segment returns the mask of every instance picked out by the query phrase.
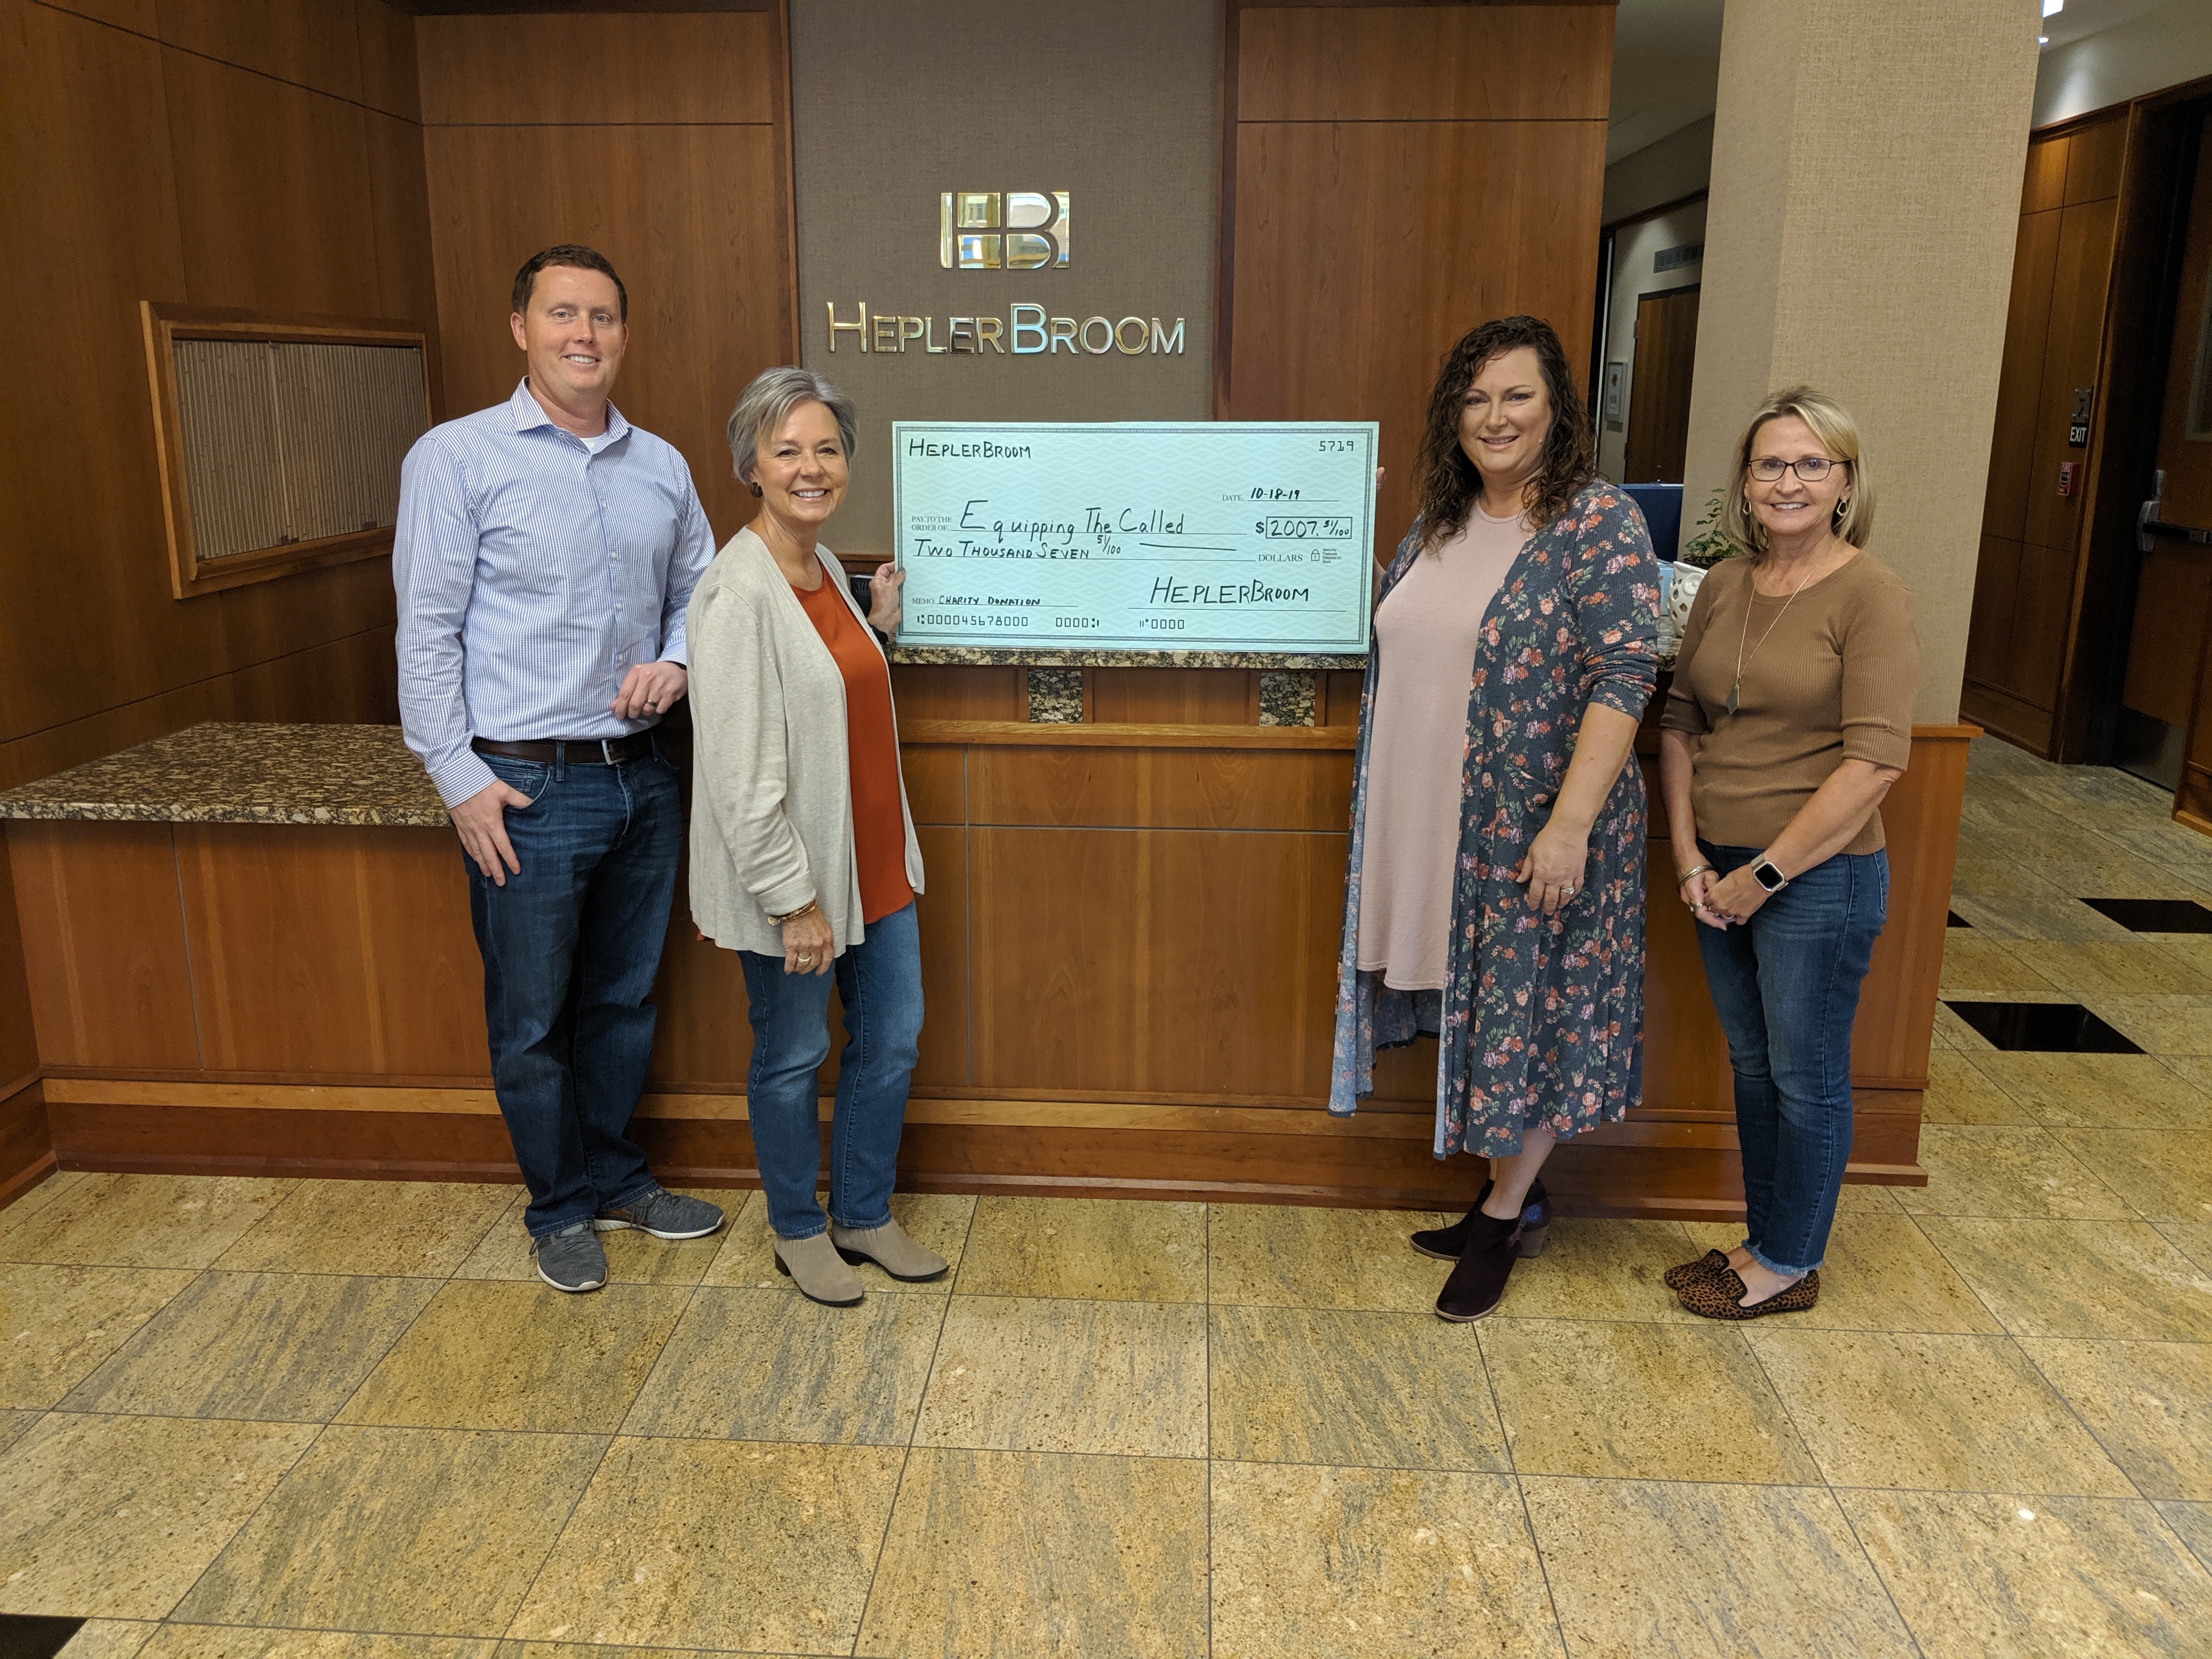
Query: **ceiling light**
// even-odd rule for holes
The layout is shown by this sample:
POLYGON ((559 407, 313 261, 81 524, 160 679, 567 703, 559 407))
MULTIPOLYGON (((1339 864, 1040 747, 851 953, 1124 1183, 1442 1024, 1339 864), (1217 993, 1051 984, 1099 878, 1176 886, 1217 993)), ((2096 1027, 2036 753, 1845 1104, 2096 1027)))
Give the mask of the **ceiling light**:
POLYGON ((2045 18, 2060 14, 2064 9, 2065 0, 2042 0, 2041 15, 2045 18))
POLYGON ((2045 46, 2049 44, 2049 39, 2048 35, 2038 34, 2038 46, 2045 46))

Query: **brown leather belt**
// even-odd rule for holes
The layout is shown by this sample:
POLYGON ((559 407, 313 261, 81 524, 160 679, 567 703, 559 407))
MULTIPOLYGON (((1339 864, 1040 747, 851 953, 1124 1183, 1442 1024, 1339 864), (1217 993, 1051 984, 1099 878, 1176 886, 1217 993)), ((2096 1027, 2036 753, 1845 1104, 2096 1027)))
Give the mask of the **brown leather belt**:
POLYGON ((514 742, 472 738, 471 748, 478 754, 550 764, 621 764, 647 758, 655 753, 650 732, 615 738, 581 738, 514 742))

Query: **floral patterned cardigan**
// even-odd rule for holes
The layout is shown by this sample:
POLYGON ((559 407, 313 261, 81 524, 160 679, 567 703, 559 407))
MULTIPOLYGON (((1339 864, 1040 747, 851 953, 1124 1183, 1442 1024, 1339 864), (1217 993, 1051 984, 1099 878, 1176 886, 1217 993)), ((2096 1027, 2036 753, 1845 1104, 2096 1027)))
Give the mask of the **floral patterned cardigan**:
MULTIPOLYGON (((1642 771, 1632 753, 1594 823, 1583 888, 1553 918, 1531 909, 1513 875, 1565 778, 1584 708, 1595 702, 1640 719, 1656 685, 1659 574, 1643 517, 1626 493, 1601 480, 1581 489, 1566 514, 1531 537, 1507 573, 1486 612, 1471 674, 1457 866, 1453 883, 1445 986, 1441 992, 1396 991, 1356 967, 1370 748, 1380 649, 1370 650, 1357 750, 1328 1111, 1347 1116, 1371 1090, 1375 1053, 1426 1032, 1440 1035, 1434 1153, 1516 1154, 1527 1127, 1546 1125, 1562 1139, 1621 1116, 1640 1098, 1647 805, 1642 771)), ((1376 593, 1378 606, 1420 550, 1418 522, 1397 550, 1376 593)))

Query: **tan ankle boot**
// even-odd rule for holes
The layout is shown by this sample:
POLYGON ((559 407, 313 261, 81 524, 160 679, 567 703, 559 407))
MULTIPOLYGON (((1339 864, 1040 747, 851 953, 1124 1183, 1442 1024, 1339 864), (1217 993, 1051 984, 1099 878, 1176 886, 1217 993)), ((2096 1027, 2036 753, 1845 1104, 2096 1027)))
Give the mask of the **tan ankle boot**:
POLYGON ((894 1279, 905 1282, 928 1282, 942 1277, 949 1269, 949 1261, 913 1240, 893 1219, 876 1229, 854 1231, 831 1224, 829 1236, 845 1262, 871 1261, 894 1279))
POLYGON ((810 1300, 835 1308, 858 1305, 866 1295, 863 1285, 826 1234, 797 1241, 777 1238, 773 1246, 777 1267, 810 1300))

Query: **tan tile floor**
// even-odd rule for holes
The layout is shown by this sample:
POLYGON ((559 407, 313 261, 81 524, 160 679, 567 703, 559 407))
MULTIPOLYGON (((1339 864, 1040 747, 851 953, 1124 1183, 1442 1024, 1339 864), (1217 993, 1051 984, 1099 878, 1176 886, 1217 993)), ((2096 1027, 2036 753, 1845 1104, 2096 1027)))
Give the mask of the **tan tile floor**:
POLYGON ((1818 1310, 1742 1328, 1689 1319, 1657 1283, 1664 1267, 1737 1236, 1727 1226, 1562 1219, 1492 1321, 1450 1328, 1427 1311, 1443 1271, 1405 1248, 1411 1214, 1084 1200, 901 1197, 902 1220, 957 1264, 939 1285, 895 1286, 869 1268, 863 1308, 817 1309, 774 1273, 757 1194, 720 1238, 679 1247, 614 1234, 609 1290, 564 1299, 530 1276, 513 1188, 62 1175, 0 1212, 0 1611, 89 1615, 71 1659, 631 1659, 675 1652, 1085 1659, 1267 1656, 2212 1654, 2212 949, 2203 938, 2127 934, 2079 897, 2212 896, 2212 842, 2169 824, 2154 791, 2106 771, 2061 771, 1984 742, 1973 757, 1944 988, 1955 997, 2083 1001, 2147 1050, 2142 1056, 2002 1054, 1946 1012, 1931 1061, 1922 1189, 1847 1188, 1818 1310))

